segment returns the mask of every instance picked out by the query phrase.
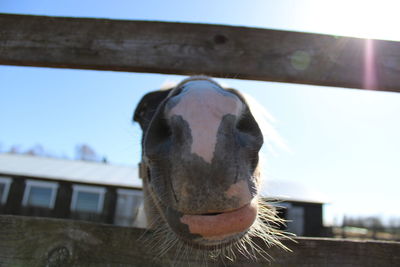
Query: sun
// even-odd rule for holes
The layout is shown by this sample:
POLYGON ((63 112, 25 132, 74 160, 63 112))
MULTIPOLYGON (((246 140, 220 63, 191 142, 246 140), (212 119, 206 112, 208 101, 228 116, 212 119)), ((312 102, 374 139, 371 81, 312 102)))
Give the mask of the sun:
POLYGON ((313 23, 315 31, 339 35, 371 39, 380 39, 400 41, 400 32, 398 29, 399 22, 398 21, 400 6, 400 1, 394 0, 382 0, 378 1, 364 0, 349 0, 325 1, 312 0, 304 2, 304 8, 312 12, 308 18, 304 18, 309 24, 313 23))

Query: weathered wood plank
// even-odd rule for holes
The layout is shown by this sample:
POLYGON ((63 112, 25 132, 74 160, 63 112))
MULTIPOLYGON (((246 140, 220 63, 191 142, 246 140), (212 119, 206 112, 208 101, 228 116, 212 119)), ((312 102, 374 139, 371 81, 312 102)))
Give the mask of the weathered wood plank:
POLYGON ((0 19, 0 64, 12 65, 85 69, 178 74, 186 75, 201 74, 220 77, 296 83, 357 88, 364 88, 400 92, 400 42, 378 40, 368 41, 363 39, 304 33, 251 28, 214 25, 97 19, 51 17, 1 14, 0 19))
MULTIPOLYGON (((146 239, 150 235, 141 229, 119 227, 74 221, 1 215, 0 220, 0 266, 153 266, 201 266, 200 262, 190 255, 185 262, 174 262, 175 251, 172 251, 163 258, 156 258, 143 243, 143 235, 146 239)), ((210 262, 207 266, 281 266, 289 267, 294 266, 298 267, 307 266, 383 266, 387 267, 400 265, 400 243, 392 242, 360 242, 344 240, 296 238, 297 243, 290 241, 284 241, 294 252, 287 252, 274 248, 267 249, 274 259, 271 263, 261 258, 256 262, 252 262, 242 257, 238 258, 236 263, 225 262, 225 265, 220 262, 210 262)), ((253 240, 260 245, 259 240, 253 240)))

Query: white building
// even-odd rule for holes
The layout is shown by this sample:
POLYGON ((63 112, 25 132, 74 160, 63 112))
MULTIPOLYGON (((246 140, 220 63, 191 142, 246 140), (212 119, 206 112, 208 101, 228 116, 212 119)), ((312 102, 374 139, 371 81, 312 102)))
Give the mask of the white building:
MULTIPOLYGON (((88 220, 126 226, 132 225, 137 215, 143 201, 142 184, 136 167, 114 165, 103 163, 60 159, 14 154, 0 154, 0 213, 8 214, 78 219, 88 220)), ((322 205, 326 202, 323 196, 299 184, 288 182, 271 180, 264 183, 261 189, 261 195, 266 198, 280 201, 276 205, 282 207, 282 216, 292 222, 288 222, 288 230, 299 235, 314 236, 321 236, 323 231, 322 218, 322 205)))

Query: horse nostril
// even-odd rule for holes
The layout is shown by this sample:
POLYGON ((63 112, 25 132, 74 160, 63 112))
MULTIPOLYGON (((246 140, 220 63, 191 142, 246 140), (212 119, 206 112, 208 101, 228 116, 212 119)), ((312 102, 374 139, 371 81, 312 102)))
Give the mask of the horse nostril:
POLYGON ((236 124, 236 128, 241 132, 256 135, 261 134, 261 130, 260 132, 257 122, 254 119, 250 114, 243 114, 242 116, 236 124))
POLYGON ((144 147, 145 155, 149 158, 154 158, 158 159, 161 153, 165 153, 168 149, 169 142, 171 135, 171 131, 169 126, 165 119, 158 117, 152 121, 150 125, 146 135, 143 143, 144 147))

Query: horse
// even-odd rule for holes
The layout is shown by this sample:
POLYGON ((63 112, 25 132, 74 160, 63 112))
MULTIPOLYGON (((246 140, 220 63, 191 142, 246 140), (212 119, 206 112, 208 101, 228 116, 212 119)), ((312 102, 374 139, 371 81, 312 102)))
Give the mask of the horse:
POLYGON ((173 247, 186 251, 202 253, 202 257, 215 259, 219 257, 234 260, 236 252, 255 259, 258 255, 266 257, 269 253, 252 241, 253 236, 261 237, 268 247, 274 245, 287 249, 279 240, 286 235, 277 228, 282 222, 274 208, 258 196, 261 177, 259 152, 264 142, 264 134, 254 115, 255 112, 247 97, 235 89, 223 87, 211 78, 203 76, 193 76, 168 89, 153 91, 144 95, 135 109, 133 120, 139 123, 142 130, 142 157, 140 165, 140 176, 143 180, 144 208, 148 228, 154 231, 154 244, 158 244, 160 248, 159 257, 173 247))

